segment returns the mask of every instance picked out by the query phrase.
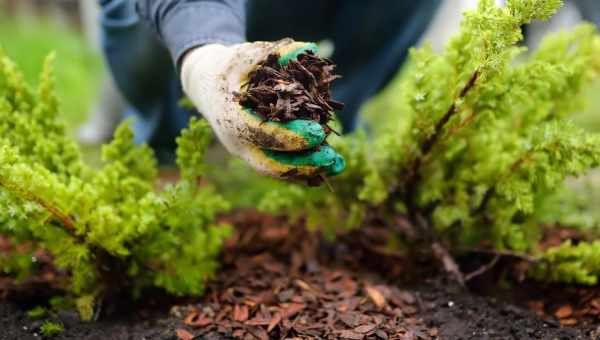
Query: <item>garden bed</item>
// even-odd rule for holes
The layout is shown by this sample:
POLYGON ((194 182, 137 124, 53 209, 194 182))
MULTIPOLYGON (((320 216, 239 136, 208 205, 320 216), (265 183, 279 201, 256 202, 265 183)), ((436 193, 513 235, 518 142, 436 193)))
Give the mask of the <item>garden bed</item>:
MULTIPOLYGON (((0 327, 3 339, 39 339, 39 328, 47 319, 61 322, 66 328, 56 339, 221 339, 226 338, 255 339, 314 338, 347 339, 588 339, 594 332, 592 306, 596 290, 574 288, 563 290, 551 286, 541 287, 528 283, 520 285, 512 281, 512 289, 499 289, 495 278, 503 271, 514 270, 514 261, 501 261, 497 268, 474 280, 469 290, 448 282, 443 275, 436 274, 426 262, 416 264, 426 269, 417 271, 397 255, 380 255, 373 244, 356 240, 375 241, 380 230, 367 228, 332 243, 308 233, 300 226, 289 225, 280 219, 247 211, 238 213, 226 219, 237 227, 237 232, 224 250, 222 258, 223 268, 209 285, 202 299, 173 299, 156 292, 147 292, 143 302, 135 306, 122 300, 117 306, 109 300, 104 303, 99 320, 94 323, 80 322, 74 312, 63 311, 49 318, 33 320, 24 312, 40 301, 40 296, 28 299, 17 293, 0 303, 0 327), (538 315, 544 312, 555 314, 575 327, 561 326, 561 322, 552 315, 538 315), (494 296, 478 296, 472 292, 494 292, 494 296), (512 299, 523 306, 506 303, 512 299)), ((471 265, 481 259, 480 255, 460 261, 471 265)), ((50 295, 51 290, 39 293, 50 295)))

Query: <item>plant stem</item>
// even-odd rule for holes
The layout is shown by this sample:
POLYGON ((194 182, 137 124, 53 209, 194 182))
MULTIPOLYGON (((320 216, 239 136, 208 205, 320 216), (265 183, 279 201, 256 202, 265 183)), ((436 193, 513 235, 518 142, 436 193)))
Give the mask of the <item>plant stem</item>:
POLYGON ((470 273, 466 274, 464 278, 466 282, 467 282, 478 276, 482 275, 494 267, 500 259, 502 257, 498 254, 496 254, 490 262, 480 267, 476 270, 470 273))
POLYGON ((466 96, 475 85, 480 75, 480 71, 476 70, 471 76, 468 82, 463 88, 459 94, 459 95, 453 102, 447 111, 437 123, 436 123, 433 134, 428 138, 425 141, 421 146, 421 151, 422 157, 428 154, 441 136, 443 129, 453 115, 456 114, 458 101, 466 97, 466 96))
POLYGON ((3 187, 26 200, 37 204, 47 211, 67 229, 70 233, 74 232, 76 227, 75 222, 72 218, 58 208, 49 203, 40 197, 39 197, 28 191, 13 184, 8 183, 4 181, 0 177, 0 187, 3 187))
POLYGON ((531 157, 531 152, 526 152, 526 153, 513 162, 506 173, 503 174, 498 181, 494 184, 486 191, 482 200, 480 204, 476 209, 472 211, 471 215, 479 214, 483 213, 491 200, 496 193, 496 188, 498 184, 516 170, 531 157))
POLYGON ((409 211, 409 215, 413 216, 412 211, 418 208, 414 202, 414 196, 420 175, 420 169, 424 158, 428 157, 429 154, 440 138, 446 125, 457 112, 458 101, 464 99, 469 92, 474 88, 481 73, 478 68, 471 76, 469 80, 462 89, 457 97, 453 101, 451 105, 446 112, 435 125, 433 134, 426 139, 421 145, 420 150, 421 150, 420 155, 416 156, 412 163, 408 168, 406 181, 407 185, 404 200, 409 211))

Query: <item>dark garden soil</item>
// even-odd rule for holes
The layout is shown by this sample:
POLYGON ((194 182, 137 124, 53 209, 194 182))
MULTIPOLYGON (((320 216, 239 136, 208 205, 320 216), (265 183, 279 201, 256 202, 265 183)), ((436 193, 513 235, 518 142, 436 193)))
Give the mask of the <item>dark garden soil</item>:
MULTIPOLYGON (((136 305, 124 300, 104 304, 99 321, 92 323, 81 323, 74 312, 63 311, 48 318, 64 324, 66 330, 55 339, 381 339, 596 339, 596 325, 600 311, 600 288, 567 288, 552 286, 540 287, 528 282, 517 284, 513 274, 518 266, 507 260, 501 260, 497 268, 471 281, 469 290, 449 282, 431 269, 434 265, 412 258, 409 263, 397 254, 387 253, 375 244, 384 236, 384 231, 371 228, 342 237, 335 243, 329 243, 297 226, 291 226, 282 220, 246 211, 227 218, 239 230, 223 252, 223 266, 216 279, 209 284, 204 298, 172 300, 159 293, 148 292, 136 305), (410 273, 419 273, 420 278, 416 277, 410 273)), ((39 328, 46 319, 33 320, 26 316, 25 310, 42 301, 42 296, 51 294, 49 290, 14 291, 0 280, 0 291, 5 297, 0 304, 0 339, 40 339, 39 328)), ((477 258, 458 261, 468 267, 489 261, 484 254, 477 258)))

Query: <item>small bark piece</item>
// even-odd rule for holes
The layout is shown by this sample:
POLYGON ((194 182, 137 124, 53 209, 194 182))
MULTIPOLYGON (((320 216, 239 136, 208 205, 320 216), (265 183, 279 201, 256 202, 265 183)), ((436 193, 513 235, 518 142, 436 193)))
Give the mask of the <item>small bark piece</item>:
POLYGON ((194 336, 193 334, 188 331, 184 329, 177 329, 176 332, 176 336, 177 336, 179 340, 193 340, 194 336))
POLYGON ((386 304, 386 300, 383 294, 376 288, 371 286, 366 286, 365 289, 369 297, 378 308, 384 308, 386 304))
POLYGON ((573 309, 571 305, 564 305, 557 309, 554 314, 558 319, 562 319, 570 317, 573 313, 573 309))

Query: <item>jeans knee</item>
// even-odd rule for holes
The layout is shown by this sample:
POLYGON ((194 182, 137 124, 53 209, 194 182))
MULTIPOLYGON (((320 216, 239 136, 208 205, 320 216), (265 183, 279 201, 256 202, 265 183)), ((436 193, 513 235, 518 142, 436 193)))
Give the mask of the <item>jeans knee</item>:
POLYGON ((121 28, 134 26, 139 23, 140 19, 136 11, 135 4, 135 0, 106 0, 100 2, 101 6, 100 23, 105 30, 119 29, 121 28))

